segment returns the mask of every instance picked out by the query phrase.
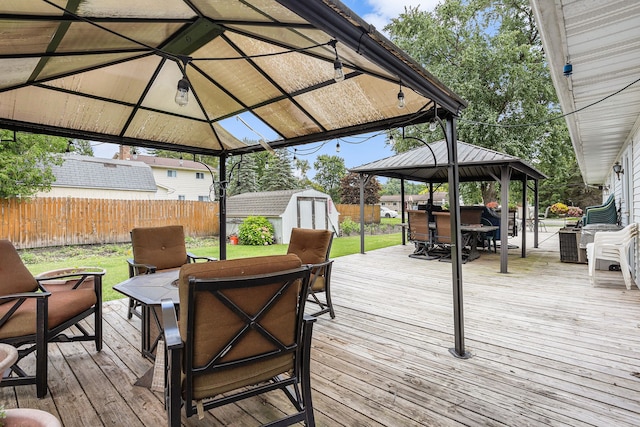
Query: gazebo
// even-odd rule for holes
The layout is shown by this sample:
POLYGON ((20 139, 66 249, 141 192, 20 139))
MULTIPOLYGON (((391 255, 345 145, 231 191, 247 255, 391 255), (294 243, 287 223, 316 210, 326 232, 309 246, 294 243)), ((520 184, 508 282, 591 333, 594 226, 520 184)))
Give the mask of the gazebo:
MULTIPOLYGON (((457 186, 456 119, 467 104, 420 65, 352 11, 336 0, 153 0, 71 1, 67 2, 7 0, 0 7, 0 129, 29 132, 219 157, 220 235, 226 235, 225 187, 229 179, 226 163, 228 157, 266 149, 270 150, 364 133, 382 131, 436 120, 443 126, 448 144, 449 185, 453 190, 452 229, 460 228, 457 186), (241 121, 257 134, 259 143, 242 142, 230 132, 230 121, 241 121)), ((461 308, 461 254, 460 250, 452 263, 455 305, 461 308)), ((464 342, 458 333, 454 354, 464 355, 464 342)), ((221 239, 220 258, 226 258, 226 243, 221 239)), ((461 309, 455 323, 461 324, 461 309)))
MULTIPOLYGON (((538 181, 547 177, 525 162, 518 158, 492 150, 457 141, 459 182, 494 181, 500 182, 502 206, 507 206, 509 198, 509 182, 519 180, 522 184, 522 205, 527 207, 529 183, 533 183, 534 209, 534 247, 538 248, 538 181)), ((448 183, 448 171, 450 164, 448 157, 446 141, 441 140, 383 159, 350 169, 350 172, 366 175, 374 175, 401 179, 403 185, 405 180, 424 182, 430 184, 430 192, 433 193, 433 184, 448 183)), ((501 260, 500 273, 506 273, 508 264, 508 250, 501 250, 501 260)), ((526 232, 521 234, 521 256, 526 257, 526 232)), ((508 209, 501 209, 501 223, 508 224, 508 209)), ((502 227, 500 240, 507 243, 507 227, 502 227)), ((401 204, 404 210, 404 199, 401 204)))

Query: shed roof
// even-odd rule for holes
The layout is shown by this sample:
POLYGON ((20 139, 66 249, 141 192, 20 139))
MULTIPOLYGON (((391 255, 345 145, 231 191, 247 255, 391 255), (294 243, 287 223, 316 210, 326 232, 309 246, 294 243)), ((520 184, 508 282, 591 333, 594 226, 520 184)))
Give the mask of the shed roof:
POLYGON ((52 166, 52 171, 56 178, 52 186, 59 187, 88 188, 156 192, 156 185, 151 168, 142 162, 99 158, 71 154, 65 156, 63 164, 59 166, 52 166))
POLYGON ((319 141, 429 121, 436 112, 444 118, 456 115, 467 104, 410 57, 338 0, 175 0, 43 1, 3 0, 0 9, 0 128, 203 154, 240 153, 262 149, 260 144, 242 141, 232 134, 235 118, 241 115, 254 127, 265 134, 273 148, 319 141), (181 107, 174 102, 177 84, 184 76, 188 79, 189 103, 181 107), (342 62, 345 80, 337 82, 333 79, 336 54, 342 62), (405 96, 406 108, 395 108, 400 85, 405 96))
POLYGON ((304 193, 307 195, 316 197, 321 196, 329 197, 328 195, 314 190, 295 189, 291 190, 285 190, 265 192, 253 192, 245 193, 227 198, 227 217, 233 217, 240 218, 255 215, 270 217, 279 217, 284 213, 292 198, 296 194, 304 193))
MULTIPOLYGON (((448 155, 446 142, 442 140, 428 145, 419 147, 402 153, 350 169, 351 172, 360 173, 425 182, 443 183, 448 181, 448 155)), ((544 179, 546 176, 519 158, 485 148, 458 141, 459 178, 461 182, 482 181, 492 181, 498 179, 501 175, 501 165, 508 165, 511 169, 511 180, 534 179, 544 179)))

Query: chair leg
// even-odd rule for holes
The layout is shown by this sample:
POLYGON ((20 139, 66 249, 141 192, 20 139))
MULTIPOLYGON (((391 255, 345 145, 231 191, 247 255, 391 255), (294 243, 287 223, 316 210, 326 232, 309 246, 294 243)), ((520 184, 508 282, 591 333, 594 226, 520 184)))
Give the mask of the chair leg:
POLYGON ((45 299, 41 298, 37 302, 37 321, 36 344, 36 394, 38 398, 43 398, 47 395, 48 362, 47 364, 48 352, 48 339, 47 335, 48 327, 48 307, 45 299))
POLYGON ((633 279, 631 275, 630 268, 628 263, 626 254, 623 249, 620 249, 619 258, 621 269, 623 276, 626 288, 631 291, 631 286, 633 282, 633 279))

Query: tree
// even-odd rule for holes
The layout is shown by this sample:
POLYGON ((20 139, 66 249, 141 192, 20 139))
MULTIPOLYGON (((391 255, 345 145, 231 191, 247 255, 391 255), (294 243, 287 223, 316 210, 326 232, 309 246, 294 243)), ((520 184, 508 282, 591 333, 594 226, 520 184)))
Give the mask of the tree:
POLYGON ((94 153, 93 149, 89 141, 83 140, 74 139, 69 146, 69 150, 74 153, 81 155, 94 157, 94 153))
MULTIPOLYGON (((341 179, 341 203, 348 204, 360 204, 360 175, 355 173, 350 173, 341 179)), ((375 176, 371 176, 366 182, 364 188, 364 204, 375 204, 379 203, 381 186, 375 176)))
POLYGON ((316 174, 314 177, 314 183, 318 185, 315 188, 330 195, 334 203, 341 203, 340 194, 340 184, 341 180, 347 173, 344 161, 344 159, 338 156, 324 155, 319 155, 314 163, 314 169, 316 170, 316 174))
POLYGON ((297 171, 298 179, 298 188, 307 188, 312 187, 312 182, 307 176, 307 174, 311 168, 309 161, 305 159, 298 159, 294 158, 294 164, 297 171))
MULTIPOLYGON (((399 179, 391 178, 384 184, 382 186, 380 194, 383 195, 397 195, 401 194, 401 187, 399 179)), ((422 194, 425 190, 428 191, 428 187, 424 184, 405 181, 405 194, 422 194)))
POLYGON ((267 156, 262 173, 258 181, 259 185, 261 191, 272 191, 294 189, 298 187, 298 181, 294 176, 292 170, 291 158, 286 150, 276 150, 274 154, 268 153, 263 153, 268 155, 267 156))
POLYGON ((230 181, 228 187, 228 195, 235 195, 250 192, 254 192, 258 191, 258 182, 257 178, 255 157, 251 154, 247 154, 239 157, 230 158, 227 166, 227 170, 230 174, 230 181))
POLYGON ((299 188, 298 180, 294 176, 292 171, 291 160, 286 150, 276 150, 275 154, 268 152, 259 152, 241 155, 241 158, 234 158, 230 160, 227 169, 230 173, 233 168, 235 170, 229 184, 228 189, 230 195, 235 195, 248 192, 269 191, 285 190, 299 188), (235 166, 239 161, 239 165, 235 166))
MULTIPOLYGON (((393 41, 470 104, 462 111, 457 130, 459 140, 509 154, 539 165, 548 176, 557 171, 564 161, 555 157, 549 158, 547 147, 561 145, 569 149, 561 151, 573 157, 564 120, 551 120, 560 116, 556 94, 550 78, 541 43, 528 0, 493 1, 489 0, 446 0, 431 13, 410 7, 387 27, 393 41)), ((443 138, 442 130, 430 133, 425 126, 406 128, 407 135, 420 137, 428 142, 443 138)), ((494 181, 476 184, 485 201, 495 199, 498 193, 494 181)), ((399 140, 396 136, 396 151, 404 151, 419 144, 411 140, 399 140)))
POLYGON ((63 160, 61 153, 66 151, 68 140, 65 138, 25 133, 15 133, 1 129, 0 134, 1 141, 0 146, 0 198, 30 197, 41 191, 49 191, 55 178, 52 172, 51 165, 61 165, 63 160))

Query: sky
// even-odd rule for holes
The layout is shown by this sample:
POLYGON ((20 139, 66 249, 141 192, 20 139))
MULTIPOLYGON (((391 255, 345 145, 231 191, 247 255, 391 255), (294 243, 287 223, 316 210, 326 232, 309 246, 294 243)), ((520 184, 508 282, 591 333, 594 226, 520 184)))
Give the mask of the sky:
MULTIPOLYGON (((294 153, 293 147, 289 151, 299 159, 308 161, 312 168, 316 157, 322 154, 339 156, 343 158, 348 169, 391 156, 395 153, 386 145, 384 135, 366 134, 340 140, 340 152, 336 151, 337 140, 309 144, 297 147, 294 153)), ((420 6, 420 10, 432 10, 439 1, 435 0, 341 0, 345 5, 384 34, 384 27, 394 18, 400 15, 409 6, 413 7, 420 6)), ((220 123, 235 136, 241 140, 245 138, 256 140, 261 137, 234 118, 220 123)), ((112 158, 118 151, 118 146, 113 144, 92 142, 95 157, 112 158)), ((257 122, 247 118, 248 124, 267 140, 276 139, 275 133, 270 135, 269 129, 260 128, 257 122)), ((315 173, 313 169, 308 173, 308 178, 312 179, 315 173)))

